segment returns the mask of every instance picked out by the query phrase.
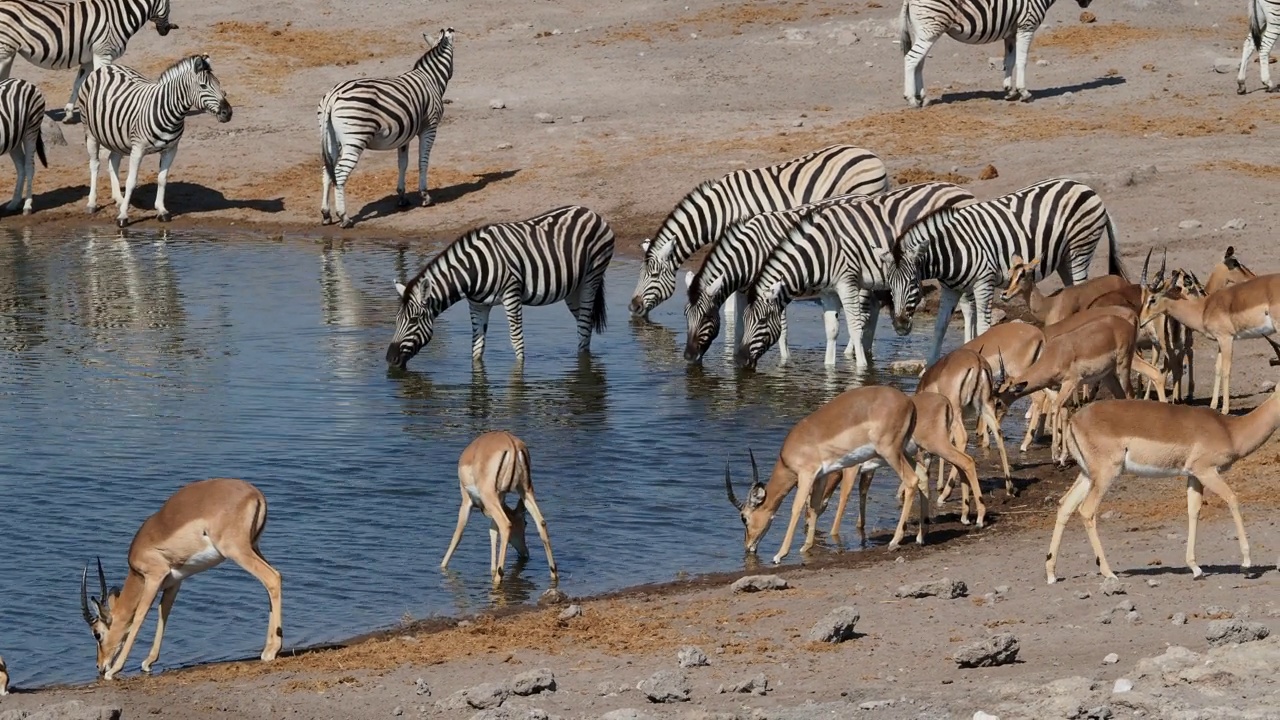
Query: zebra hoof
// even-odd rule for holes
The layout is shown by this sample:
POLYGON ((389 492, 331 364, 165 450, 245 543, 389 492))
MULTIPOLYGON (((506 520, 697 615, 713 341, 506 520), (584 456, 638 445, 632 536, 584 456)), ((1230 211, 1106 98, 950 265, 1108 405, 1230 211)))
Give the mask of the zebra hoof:
POLYGON ((157 214, 157 220, 160 222, 166 223, 171 221, 171 214, 166 211, 157 214))
POLYGON ((408 198, 403 195, 400 195, 397 202, 397 207, 404 208, 409 207, 411 203, 408 198))
POLYGON ((1010 90, 1005 93, 1004 100, 1009 101, 1015 101, 1019 99, 1019 94, 1014 90, 1010 90))
POLYGON ((1236 91, 1238 95, 1242 95, 1246 94, 1246 88, 1244 82, 1238 82, 1237 91, 1236 91))
POLYGON ((128 224, 127 218, 117 218, 116 222, 117 228, 124 229, 128 224))
POLYGON ((918 97, 912 97, 908 96, 905 98, 909 107, 914 108, 918 108, 922 107, 923 103, 922 98, 918 97))
POLYGON ((1019 94, 1019 99, 1023 102, 1031 102, 1033 97, 1031 93, 1026 90, 1022 90, 1019 94))
POLYGON ((22 213, 24 216, 28 216, 32 214, 33 210, 33 209, 29 207, 24 207, 22 213))
POLYGON ((91 215, 96 214, 100 208, 97 204, 89 204, 87 207, 87 213, 91 215))
POLYGON ((1272 85, 1268 86, 1266 92, 1271 93, 1280 92, 1280 85, 1272 85))
POLYGON ((352 228, 354 226, 354 222, 349 218, 343 218, 340 223, 340 227, 346 229, 352 228))

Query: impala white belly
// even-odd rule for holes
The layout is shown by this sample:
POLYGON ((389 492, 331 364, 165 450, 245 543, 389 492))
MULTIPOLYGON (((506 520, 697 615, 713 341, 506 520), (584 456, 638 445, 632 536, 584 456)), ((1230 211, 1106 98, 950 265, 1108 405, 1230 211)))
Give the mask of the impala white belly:
POLYGON ((819 470, 819 476, 869 461, 873 457, 877 457, 874 445, 867 444, 851 450, 842 457, 823 463, 819 470))
POLYGON ((170 576, 173 580, 180 581, 193 575, 216 566, 226 559, 216 548, 206 536, 205 541, 206 547, 194 554, 182 565, 170 571, 170 576))
POLYGON ((1272 335, 1276 330, 1273 318, 1269 312, 1264 313, 1263 323, 1255 327, 1241 330, 1235 337, 1242 339, 1252 339, 1272 335))
POLYGON ((472 503, 475 507, 484 509, 483 503, 478 488, 474 485, 466 485, 464 488, 472 503))
POLYGON ((1176 477, 1181 477, 1189 475, 1184 468, 1172 468, 1145 464, 1134 460, 1130 452, 1126 450, 1122 471, 1141 477, 1155 478, 1176 477))

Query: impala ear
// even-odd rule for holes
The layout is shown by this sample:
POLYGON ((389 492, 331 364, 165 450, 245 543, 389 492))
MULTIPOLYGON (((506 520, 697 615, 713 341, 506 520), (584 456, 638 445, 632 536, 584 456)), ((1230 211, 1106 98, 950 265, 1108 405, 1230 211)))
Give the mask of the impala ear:
POLYGON ((748 498, 746 504, 747 508, 756 508, 763 504, 766 495, 765 486, 760 484, 756 484, 750 489, 748 498))
POLYGON ((1028 263, 1027 264, 1030 269, 1036 267, 1040 264, 1041 258, 1037 257, 1028 263))
POLYGON ((395 288, 398 295, 402 300, 405 297, 406 287, 405 285, 399 282, 395 282, 395 288))

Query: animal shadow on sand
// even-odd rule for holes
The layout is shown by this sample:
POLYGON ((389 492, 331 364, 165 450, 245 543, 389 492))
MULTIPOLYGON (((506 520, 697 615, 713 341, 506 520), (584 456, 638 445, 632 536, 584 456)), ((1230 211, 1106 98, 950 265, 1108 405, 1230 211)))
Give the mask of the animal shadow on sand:
MULTIPOLYGON (((480 174, 470 181, 443 187, 429 188, 433 206, 451 202, 473 193, 481 191, 491 183, 502 181, 514 177, 520 169, 513 169, 480 174)), ((352 219, 356 223, 372 219, 389 216, 418 206, 416 192, 410 188, 406 194, 406 198, 410 199, 410 204, 406 206, 399 205, 399 195, 392 193, 365 205, 352 219)))
MULTIPOLYGON (((1084 82, 1052 88, 1033 90, 1033 101, 1063 96, 1069 93, 1076 93, 1084 91, 1125 84, 1126 81, 1123 76, 1098 77, 1084 82)), ((948 104, 981 99, 990 100, 1003 100, 1005 96, 1005 90, 974 90, 968 91, 942 94, 939 98, 928 104, 932 105, 948 104)))
MULTIPOLYGON (((1250 568, 1242 570, 1239 563, 1220 565, 1201 564, 1201 568, 1205 574, 1204 578, 1215 576, 1234 576, 1249 580, 1256 579, 1269 571, 1277 569, 1277 565, 1255 564, 1250 568)), ((1192 570, 1184 565, 1157 566, 1139 567, 1118 571, 1116 575, 1134 577, 1177 575, 1192 576, 1192 570)))

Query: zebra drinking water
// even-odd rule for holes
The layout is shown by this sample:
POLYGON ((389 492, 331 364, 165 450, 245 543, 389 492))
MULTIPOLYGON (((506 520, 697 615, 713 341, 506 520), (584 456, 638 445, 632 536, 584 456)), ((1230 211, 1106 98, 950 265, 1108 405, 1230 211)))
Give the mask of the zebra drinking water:
POLYGON ((614 251, 614 233, 602 216, 582 206, 566 206, 523 221, 486 225, 467 232, 435 256, 412 280, 395 286, 401 300, 395 332, 385 357, 390 365, 401 368, 431 340, 437 315, 464 298, 469 301, 473 336, 472 361, 482 359, 490 309, 500 302, 506 310, 513 349, 518 362, 524 359, 522 306, 541 306, 564 300, 577 322, 580 352, 588 352, 592 332, 602 332, 606 321, 604 275, 614 251))
POLYGON ((905 187, 860 201, 823 206, 808 213, 772 252, 747 291, 743 339, 734 358, 739 366, 754 367, 760 356, 777 341, 781 333, 782 310, 795 297, 835 291, 845 314, 858 369, 866 368, 878 314, 878 305, 872 302, 871 292, 888 288, 892 295, 894 329, 902 336, 911 330, 911 317, 920 298, 919 284, 891 283, 888 274, 899 240, 912 226, 939 211, 977 200, 972 194, 950 183, 930 182, 905 187))
POLYGON ((147 154, 160 153, 155 206, 158 221, 166 222, 171 218, 164 201, 168 172, 176 156, 178 144, 185 130, 185 116, 194 108, 201 108, 224 124, 232 118, 232 110, 211 67, 208 55, 200 54, 181 59, 165 70, 154 83, 133 69, 118 65, 107 65, 92 71, 85 80, 79 97, 84 117, 86 144, 89 157, 90 188, 87 206, 90 213, 97 212, 97 189, 100 147, 107 148, 113 198, 118 206, 117 225, 122 228, 128 223, 128 211, 141 160, 147 154), (122 195, 119 179, 119 160, 127 154, 129 158, 128 175, 122 195))
POLYGON ((1242 46, 1242 57, 1237 79, 1237 94, 1245 94, 1246 70, 1254 52, 1259 53, 1260 74, 1261 80, 1267 92, 1276 92, 1279 87, 1271 82, 1269 63, 1270 53, 1280 35, 1280 0, 1248 0, 1249 33, 1242 46))
MULTIPOLYGON (((48 167, 45 152, 44 131, 42 127, 46 105, 44 97, 36 86, 21 79, 9 78, 0 81, 0 152, 8 153, 13 161, 16 173, 15 189, 12 199, 5 208, 10 212, 15 211, 21 205, 24 215, 32 212, 33 183, 35 171, 34 162, 37 156, 44 167, 48 167)), ((65 145, 66 141, 58 127, 50 122, 48 131, 50 144, 65 145)))
MULTIPOLYGON (((933 45, 945 34, 965 44, 978 45, 1004 40, 1004 87, 1007 100, 1031 101, 1031 93, 1026 89, 1025 74, 1028 53, 1033 37, 1055 0, 903 0, 900 16, 900 48, 904 55, 904 96, 912 108, 924 105, 923 67, 925 59, 933 45)), ((1091 0, 1076 0, 1081 8, 1089 7, 1091 0)))
MULTIPOLYGON (((423 208, 432 204, 427 189, 428 160, 444 110, 443 96, 453 72, 453 28, 445 28, 436 43, 422 55, 408 72, 394 77, 356 79, 339 83, 322 98, 317 109, 324 169, 322 176, 322 225, 332 222, 329 203, 331 186, 341 227, 350 228, 354 223, 346 211, 345 186, 364 150, 398 150, 398 188, 399 206, 407 207, 409 202, 405 195, 409 143, 418 138, 418 171, 420 201, 423 208)), ((424 32, 423 37, 430 44, 430 39, 424 32)))
POLYGON ((680 201, 663 222, 654 238, 643 242, 644 259, 639 280, 629 304, 633 317, 645 317, 654 307, 673 295, 677 268, 699 248, 717 241, 730 224, 760 212, 780 210, 838 195, 853 194, 870 195, 888 190, 888 181, 883 160, 867 150, 847 145, 833 145, 781 163, 759 168, 737 170, 718 179, 700 184, 680 201))
POLYGON ((150 20, 160 36, 165 36, 178 25, 169 22, 170 0, 74 0, 70 2, 55 0, 0 0, 0 79, 9 78, 15 57, 20 56, 39 67, 49 69, 67 69, 79 66, 62 121, 72 123, 80 89, 89 72, 118 60, 125 52, 128 41, 150 20))
POLYGON ((929 364, 938 360, 951 314, 960 302, 964 319, 966 343, 991 327, 991 301, 996 290, 1008 284, 1013 256, 1020 256, 1030 262, 1038 258, 1036 281, 1056 271, 1065 286, 1080 283, 1088 279, 1089 267, 1102 236, 1107 235, 1109 273, 1127 277, 1119 261, 1115 227, 1099 195, 1090 187, 1073 179, 1048 179, 994 199, 942 211, 925 219, 906 232, 890 272, 891 282, 918 288, 921 280, 938 279, 941 295, 929 364))

